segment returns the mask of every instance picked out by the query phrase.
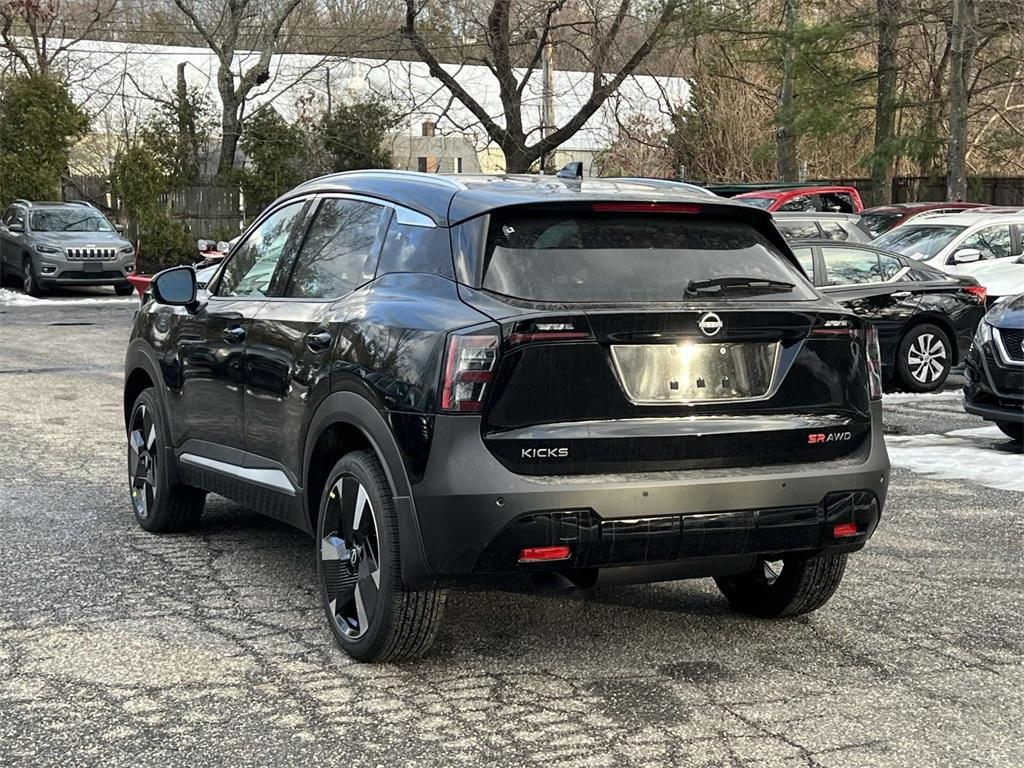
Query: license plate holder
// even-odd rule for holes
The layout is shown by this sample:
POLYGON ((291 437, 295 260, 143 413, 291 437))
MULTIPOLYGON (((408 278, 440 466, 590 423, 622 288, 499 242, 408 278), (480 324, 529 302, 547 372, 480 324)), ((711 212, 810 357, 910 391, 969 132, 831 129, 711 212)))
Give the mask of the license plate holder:
POLYGON ((710 402, 723 402, 768 399, 775 387, 781 347, 780 342, 761 342, 719 343, 686 341, 680 344, 633 345, 611 345, 611 356, 620 385, 629 400, 637 405, 665 405, 710 402))
POLYGON ((93 273, 102 272, 104 265, 98 261, 93 262, 85 262, 83 266, 83 271, 89 273, 93 273))

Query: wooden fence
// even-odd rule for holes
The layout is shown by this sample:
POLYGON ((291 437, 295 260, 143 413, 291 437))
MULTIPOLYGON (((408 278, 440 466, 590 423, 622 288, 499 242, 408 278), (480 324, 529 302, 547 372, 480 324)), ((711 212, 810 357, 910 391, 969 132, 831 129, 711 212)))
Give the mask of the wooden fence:
MULTIPOLYGON (((241 194, 238 187, 209 183, 184 187, 160 196, 158 203, 172 219, 184 223, 195 238, 233 237, 241 231, 243 219, 241 194)), ((118 201, 112 197, 109 191, 109 181, 101 175, 76 175, 64 178, 63 197, 67 200, 85 200, 104 210, 107 214, 128 224, 131 231, 135 222, 129 222, 118 201)))

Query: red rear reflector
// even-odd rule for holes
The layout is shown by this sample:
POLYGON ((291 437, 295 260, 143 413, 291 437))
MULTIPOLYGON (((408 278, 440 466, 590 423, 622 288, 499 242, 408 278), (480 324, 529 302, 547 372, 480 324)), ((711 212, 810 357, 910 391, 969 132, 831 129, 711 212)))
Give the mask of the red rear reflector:
POLYGON ((839 523, 834 525, 833 530, 833 538, 839 538, 855 536, 858 534, 857 527, 855 523, 839 523))
POLYGON ((591 206, 594 212, 665 213, 677 213, 696 214, 701 212, 702 206, 698 204, 682 203, 671 203, 624 202, 620 203, 595 203, 591 206))
POLYGON ((519 563, 544 562, 557 561, 569 559, 571 552, 570 546, 565 545, 554 546, 523 548, 520 553, 519 558, 519 563))
POLYGON ((978 298, 979 303, 984 303, 987 298, 987 289, 985 286, 977 285, 971 285, 964 288, 965 292, 978 298))

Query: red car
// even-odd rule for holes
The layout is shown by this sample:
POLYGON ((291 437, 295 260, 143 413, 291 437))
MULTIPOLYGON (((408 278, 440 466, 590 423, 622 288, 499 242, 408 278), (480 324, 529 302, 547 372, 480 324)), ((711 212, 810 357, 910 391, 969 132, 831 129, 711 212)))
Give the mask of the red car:
POLYGON ((848 186, 809 186, 751 192, 736 195, 734 199, 772 212, 785 211, 814 211, 848 213, 860 213, 863 209, 863 203, 856 188, 848 186))
MULTIPOLYGON (((875 237, 923 213, 953 213, 963 210, 987 206, 981 203, 961 202, 914 202, 910 203, 899 203, 874 207, 863 211, 861 215, 860 226, 868 231, 875 237)), ((1009 209, 1015 212, 1021 209, 1009 209)))

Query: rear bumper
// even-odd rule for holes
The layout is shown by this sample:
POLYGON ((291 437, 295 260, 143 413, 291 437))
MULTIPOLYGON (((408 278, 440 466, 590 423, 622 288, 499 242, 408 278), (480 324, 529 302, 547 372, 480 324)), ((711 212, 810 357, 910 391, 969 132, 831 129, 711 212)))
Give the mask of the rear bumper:
POLYGON ((568 543, 574 551, 571 560, 530 567, 557 570, 670 562, 722 557, 723 572, 736 570, 735 559, 766 552, 817 551, 830 548, 847 551, 860 548, 873 532, 884 505, 890 466, 882 434, 881 403, 872 403, 872 434, 856 454, 834 461, 755 467, 593 476, 522 476, 505 469, 484 446, 477 418, 437 417, 427 469, 421 482, 413 486, 413 507, 422 545, 422 566, 405 575, 411 581, 445 579, 473 574, 522 570, 517 561, 518 547, 568 543), (831 539, 832 523, 856 522, 858 535, 840 540, 831 539))

